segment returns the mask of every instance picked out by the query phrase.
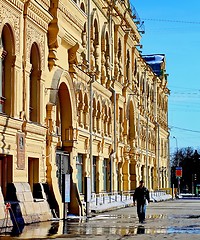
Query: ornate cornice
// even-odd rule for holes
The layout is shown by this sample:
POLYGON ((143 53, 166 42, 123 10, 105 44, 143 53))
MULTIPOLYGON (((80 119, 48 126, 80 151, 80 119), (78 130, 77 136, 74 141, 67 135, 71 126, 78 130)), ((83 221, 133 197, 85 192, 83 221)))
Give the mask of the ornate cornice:
POLYGON ((71 14, 66 6, 60 2, 59 3, 58 7, 61 12, 69 19, 77 26, 81 29, 82 32, 84 28, 84 24, 85 22, 78 21, 76 17, 73 16, 73 14, 71 14))
POLYGON ((38 2, 30 2, 29 7, 28 5, 27 15, 43 28, 47 31, 49 22, 53 19, 53 18, 49 12, 43 8, 38 4, 36 3, 38 2))
POLYGON ((22 11, 24 8, 24 3, 22 1, 18 0, 9 0, 5 2, 9 3, 11 6, 12 4, 20 10, 22 11))

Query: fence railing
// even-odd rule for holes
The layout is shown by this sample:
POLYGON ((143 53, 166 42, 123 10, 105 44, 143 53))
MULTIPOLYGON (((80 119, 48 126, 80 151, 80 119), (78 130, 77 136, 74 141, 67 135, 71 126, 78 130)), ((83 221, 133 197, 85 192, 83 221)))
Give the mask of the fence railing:
MULTIPOLYGON (((128 200, 133 200, 133 197, 134 191, 121 191, 119 192, 108 192, 96 194, 92 194, 91 204, 94 206, 98 206, 100 205, 112 203, 117 202, 125 202, 128 200)), ((166 195, 166 191, 164 190, 157 190, 153 191, 150 191, 150 199, 152 200, 156 198, 162 197, 162 196, 166 195)))

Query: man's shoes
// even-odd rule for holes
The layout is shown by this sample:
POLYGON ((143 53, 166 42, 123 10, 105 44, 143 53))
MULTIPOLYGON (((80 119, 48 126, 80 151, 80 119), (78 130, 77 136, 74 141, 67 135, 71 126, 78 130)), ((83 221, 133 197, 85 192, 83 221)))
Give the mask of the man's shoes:
POLYGON ((138 222, 141 223, 142 223, 142 224, 147 222, 143 221, 145 220, 142 220, 138 222))

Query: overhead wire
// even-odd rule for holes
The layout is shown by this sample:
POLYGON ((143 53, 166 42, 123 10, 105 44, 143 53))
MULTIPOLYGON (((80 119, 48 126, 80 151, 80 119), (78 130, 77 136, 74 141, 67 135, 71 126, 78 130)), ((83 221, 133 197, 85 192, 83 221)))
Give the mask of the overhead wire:
POLYGON ((193 24, 200 25, 200 21, 191 21, 177 20, 165 19, 161 19, 147 18, 142 18, 142 20, 146 21, 150 21, 165 22, 177 23, 186 24, 193 24))
POLYGON ((171 125, 172 126, 169 125, 170 132, 173 128, 176 129, 189 132, 195 133, 199 133, 200 135, 200 131, 196 130, 189 129, 185 128, 178 127, 171 125))
MULTIPOLYGON (((190 96, 190 100, 196 98, 200 97, 200 89, 190 88, 186 88, 178 86, 177 87, 173 86, 170 86, 170 98, 178 98, 183 99, 183 95, 187 97, 187 100, 190 96), (171 90, 172 87, 172 89, 176 88, 180 90, 182 91, 175 91, 171 90)), ((183 111, 183 110, 199 112, 198 106, 193 106, 199 103, 195 102, 192 102, 190 105, 186 104, 188 105, 184 104, 189 102, 187 101, 183 101, 178 104, 173 104, 172 108, 177 110, 183 111)), ((163 22, 174 23, 187 24, 200 25, 200 21, 186 21, 182 20, 164 19, 146 18, 142 18, 142 20, 147 21, 152 21, 163 22)), ((189 134, 200 134, 200 131, 196 130, 189 129, 185 128, 178 127, 171 125, 170 127, 169 125, 170 131, 176 129, 185 133, 184 134, 188 133, 189 134)))

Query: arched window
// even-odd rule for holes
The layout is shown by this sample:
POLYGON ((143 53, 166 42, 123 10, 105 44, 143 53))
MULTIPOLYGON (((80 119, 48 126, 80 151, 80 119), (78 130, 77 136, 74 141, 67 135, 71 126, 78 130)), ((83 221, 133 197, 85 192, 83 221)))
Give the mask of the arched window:
POLYGON ((30 76, 30 81, 29 92, 30 96, 29 105, 29 117, 30 121, 39 123, 40 119, 40 110, 39 112, 40 106, 40 79, 41 75, 40 64, 40 56, 38 47, 36 43, 34 43, 31 49, 30 62, 32 65, 30 76))
POLYGON ((108 111, 108 136, 111 137, 112 129, 112 119, 111 112, 111 108, 109 108, 108 111))
POLYGON ((97 122, 97 132, 100 133, 101 131, 101 113, 100 104, 98 100, 97 107, 97 120, 96 118, 97 122))
POLYGON ((100 57, 99 40, 99 30, 97 18, 96 20, 95 18, 93 24, 92 22, 91 31, 91 49, 90 47, 91 57, 90 61, 91 65, 91 70, 95 72, 96 74, 96 79, 98 82, 100 75, 100 57))
POLYGON ((127 50, 126 63, 126 83, 129 83, 130 81, 130 55, 129 50, 127 50))
POLYGON ((2 37, 0 40, 0 49, 1 53, 0 62, 0 87, 1 85, 0 90, 0 112, 4 112, 4 103, 5 99, 4 94, 4 87, 5 71, 5 58, 7 53, 4 49, 2 41, 2 37))
POLYGON ((13 96, 12 92, 13 88, 13 75, 12 77, 14 63, 13 62, 15 58, 14 57, 14 44, 13 35, 10 27, 7 23, 3 28, 1 37, 0 42, 1 55, 0 58, 0 112, 6 113, 7 115, 11 115, 12 107, 12 100, 13 96))
POLYGON ((119 39, 118 45, 117 60, 118 65, 117 68, 117 73, 119 76, 118 75, 118 80, 121 84, 123 80, 123 75, 122 70, 123 72, 122 59, 122 49, 121 40, 119 39))
POLYGON ((106 87, 109 88, 110 86, 110 58, 109 51, 110 53, 109 38, 108 31, 107 31, 103 34, 102 38, 101 55, 101 84, 106 87))
POLYGON ((82 2, 80 6, 80 7, 83 12, 87 12, 85 10, 85 6, 83 2, 82 2))
POLYGON ((137 60, 135 60, 134 67, 134 76, 136 76, 137 72, 137 60))
POLYGON ((105 106, 104 109, 104 135, 107 136, 108 136, 108 132, 107 125, 108 119, 107 106, 105 106))
POLYGON ((88 129, 89 123, 89 111, 88 113, 89 109, 88 102, 87 94, 85 94, 84 99, 84 128, 87 129, 88 129))
POLYGON ((96 101, 97 100, 93 99, 93 115, 92 113, 93 121, 93 131, 96 132, 96 126, 97 128, 96 123, 96 112, 97 114, 96 105, 96 101))
POLYGON ((106 58, 106 68, 107 72, 106 70, 107 76, 107 80, 109 80, 110 76, 110 48, 111 46, 110 45, 108 32, 106 32, 106 52, 105 50, 106 58))
POLYGON ((83 115, 84 107, 83 96, 82 91, 80 91, 78 97, 78 104, 79 118, 79 126, 82 127, 83 127, 83 118, 84 120, 83 115))

